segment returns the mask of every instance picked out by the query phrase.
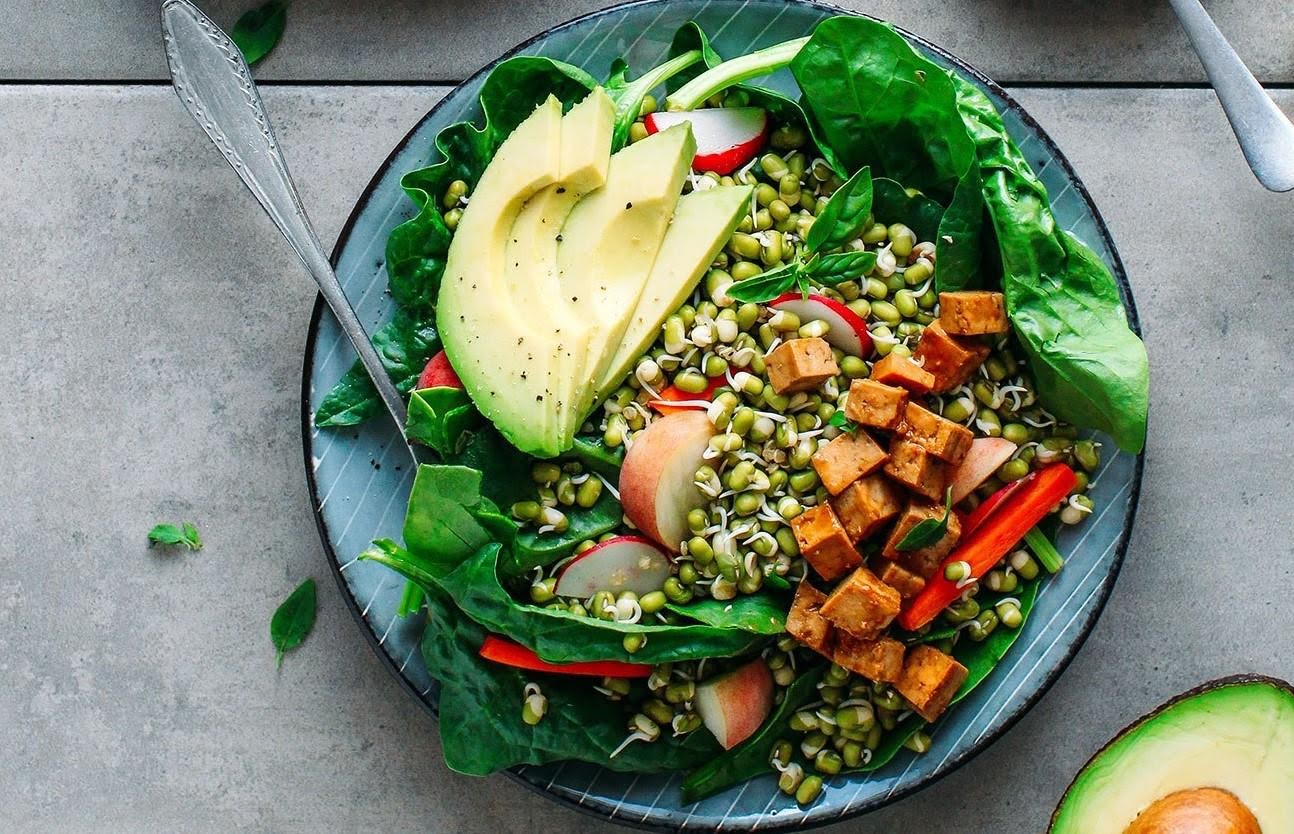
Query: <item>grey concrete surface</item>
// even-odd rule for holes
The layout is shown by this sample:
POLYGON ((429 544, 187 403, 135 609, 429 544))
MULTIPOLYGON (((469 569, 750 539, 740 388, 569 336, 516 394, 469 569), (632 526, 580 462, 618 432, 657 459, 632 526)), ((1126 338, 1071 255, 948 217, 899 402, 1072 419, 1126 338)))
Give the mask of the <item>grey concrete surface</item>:
MULTIPOLYGON (((950 49, 1002 82, 1062 81, 1172 83, 1203 80, 1203 74, 1166 2, 1153 0, 841 0, 836 4, 894 21, 950 49)), ((462 79, 508 48, 557 22, 612 4, 604 0, 476 0, 470 3, 450 3, 445 0, 300 0, 291 6, 287 33, 278 49, 258 71, 262 78, 306 81, 357 80, 445 82, 462 79)), ((156 0, 0 0, 0 79, 140 80, 165 78, 165 67, 157 36, 156 0)), ((1287 0, 1206 0, 1206 5, 1256 74, 1265 81, 1294 82, 1294 19, 1287 0)), ((259 0, 205 0, 199 3, 217 22, 228 27, 259 0)))
MULTIPOLYGON (((381 666, 330 579, 306 500, 297 419, 301 355, 313 294, 283 242, 164 87, 0 86, 0 170, 6 171, 0 236, 0 615, 0 831, 263 831, 610 832, 611 826, 553 805, 500 776, 479 782, 449 773, 440 761, 436 725, 381 666), (266 625, 277 602, 305 575, 319 579, 319 623, 307 642, 276 671, 266 625), (144 534, 155 521, 183 519, 198 523, 208 543, 201 553, 162 553, 145 548, 144 534)), ((1247 171, 1207 90, 1029 90, 1018 94, 1074 161, 1111 224, 1138 295, 1152 361, 1152 417, 1142 509, 1123 575, 1085 650, 1035 710, 972 764, 913 798, 830 831, 1037 833, 1072 773, 1109 734, 1163 698, 1208 678, 1244 670, 1294 677, 1288 643, 1294 612, 1284 599, 1291 572, 1289 445, 1294 396, 1288 383, 1294 300, 1294 201, 1262 191, 1247 171)), ((268 90, 268 106, 322 237, 331 241, 378 161, 442 90, 416 87, 281 87, 268 90)))

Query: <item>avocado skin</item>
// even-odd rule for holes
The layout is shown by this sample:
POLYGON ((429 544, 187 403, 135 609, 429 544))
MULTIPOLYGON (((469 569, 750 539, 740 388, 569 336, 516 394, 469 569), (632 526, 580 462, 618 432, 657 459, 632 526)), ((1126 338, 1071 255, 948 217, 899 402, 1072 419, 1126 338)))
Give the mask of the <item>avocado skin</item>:
MULTIPOLYGON (((1053 832, 1058 823, 1060 814, 1076 785, 1085 773, 1108 752, 1110 748, 1134 730, 1154 720, 1173 707, 1203 694, 1227 687, 1256 684, 1263 685, 1284 691, 1287 696, 1294 700, 1294 684, 1280 679, 1264 675, 1248 673, 1223 677, 1203 683, 1168 700, 1126 726, 1113 736, 1084 763, 1064 791, 1049 821, 1048 832, 1053 832)), ((1150 801, 1159 798, 1153 796, 1150 801)))

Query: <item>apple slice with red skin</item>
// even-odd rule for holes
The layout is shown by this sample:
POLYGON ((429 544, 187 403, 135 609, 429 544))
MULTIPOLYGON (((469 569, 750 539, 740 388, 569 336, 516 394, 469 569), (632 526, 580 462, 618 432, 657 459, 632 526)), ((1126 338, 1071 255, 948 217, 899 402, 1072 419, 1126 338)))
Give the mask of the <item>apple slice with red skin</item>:
POLYGON ((697 687, 694 704, 706 727, 725 750, 731 749, 751 736, 764 722, 773 706, 774 683, 771 672, 762 658, 758 658, 737 669, 703 683, 697 687))
POLYGON ((628 590, 640 596, 660 589, 670 575, 671 559, 657 544, 642 536, 622 534, 599 543, 580 554, 567 564, 558 576, 555 591, 557 595, 585 599, 600 591, 618 593, 628 590))
POLYGON ((753 160, 763 147, 769 124, 767 113, 762 108, 747 107, 743 108, 712 108, 689 111, 657 112, 646 115, 644 122, 649 135, 683 122, 690 122, 697 150, 692 165, 695 171, 710 171, 723 175, 729 174, 753 160))
POLYGON ((688 511, 705 505, 707 499, 694 484, 694 474, 705 461, 703 455, 715 430, 704 410, 687 410, 659 417, 635 437, 621 467, 619 486, 621 504, 627 517, 642 533, 672 552, 690 535, 687 524, 688 511))
POLYGON ((420 375, 417 384, 417 390, 438 387, 448 387, 463 390, 464 385, 451 365, 445 351, 440 351, 429 360, 420 375))
POLYGON ((949 485, 952 490, 952 502, 958 503, 970 494, 996 472, 1019 449, 1015 443, 1000 437, 981 437, 973 440, 967 453, 954 471, 949 485))
POLYGON ((826 296, 810 293, 807 298, 797 291, 781 295, 769 302, 769 307, 793 313, 803 322, 814 320, 825 320, 829 326, 827 334, 823 337, 828 343, 850 355, 865 358, 872 353, 873 342, 864 320, 842 303, 826 296))

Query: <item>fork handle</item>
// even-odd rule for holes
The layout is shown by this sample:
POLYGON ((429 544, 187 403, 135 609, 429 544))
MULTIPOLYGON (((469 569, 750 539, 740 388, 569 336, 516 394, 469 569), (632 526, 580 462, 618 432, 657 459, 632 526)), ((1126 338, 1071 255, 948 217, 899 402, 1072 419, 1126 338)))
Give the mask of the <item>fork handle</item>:
POLYGON ((382 401, 404 436, 407 412, 404 399, 389 377, 369 337, 350 304, 311 225, 281 153, 255 83, 239 49, 226 34, 187 0, 165 0, 162 6, 162 25, 166 54, 175 89, 186 109, 209 137, 286 238, 316 283, 372 380, 382 401))

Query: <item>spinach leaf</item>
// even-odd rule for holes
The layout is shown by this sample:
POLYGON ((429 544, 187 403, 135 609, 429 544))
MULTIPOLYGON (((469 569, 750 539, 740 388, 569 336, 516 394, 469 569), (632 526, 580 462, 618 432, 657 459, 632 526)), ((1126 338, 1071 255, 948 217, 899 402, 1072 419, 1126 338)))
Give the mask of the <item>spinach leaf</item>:
POLYGON ((681 787, 685 803, 693 803, 719 792, 726 788, 771 771, 770 758, 773 746, 780 738, 793 736, 789 729, 789 720, 796 710, 818 698, 817 686, 825 671, 825 667, 820 666, 802 672, 787 689, 781 702, 752 736, 737 746, 716 756, 687 775, 681 787))
POLYGON ((281 667, 284 654, 300 645, 312 629, 316 618, 316 587, 314 579, 310 578, 300 584, 275 611, 270 624, 270 635, 276 650, 276 664, 281 667))
POLYGON ((870 168, 865 166, 852 175, 828 200, 807 233, 805 243, 809 252, 816 253, 838 248, 860 236, 871 217, 873 190, 870 168))
POLYGON ((600 437, 576 436, 568 456, 578 461, 588 470, 599 474, 615 484, 618 480, 624 456, 623 448, 610 448, 600 437))
POLYGON ((895 180, 884 178, 875 178, 873 182, 873 213, 878 221, 888 223, 903 223, 913 230, 919 240, 937 241, 940 223, 945 209, 935 201, 913 189, 911 193, 895 180))
POLYGON ((946 493, 945 514, 942 519, 927 518, 915 525, 894 548, 900 551, 907 551, 918 550, 932 546, 939 542, 945 536, 951 516, 952 496, 951 486, 946 493))
POLYGON ((486 775, 516 764, 542 764, 566 759, 594 762, 612 770, 645 773, 694 767, 721 752, 719 746, 704 728, 677 739, 666 729, 655 743, 632 742, 613 758, 609 755, 628 737, 627 714, 592 688, 593 680, 519 670, 486 661, 477 656, 487 630, 462 613, 449 594, 432 585, 426 592, 430 614, 421 649, 429 673, 439 684, 439 729, 445 762, 456 772, 472 775, 486 775), (521 708, 527 683, 537 683, 549 704, 541 723, 531 727, 521 720, 521 708))
MULTIPOLYGON (((1041 583, 1039 578, 1022 585, 1012 597, 1018 600, 1021 614, 1024 619, 1019 629, 1009 629, 1000 625, 983 641, 976 643, 963 637, 953 649, 953 656, 968 669, 968 677, 953 700, 954 704, 962 700, 990 674, 1018 638, 1036 600, 1041 583)), ((995 595, 984 599, 980 604, 986 610, 1009 595, 995 595)))
POLYGON ((847 281, 860 279, 875 267, 877 260, 877 253, 866 251, 846 251, 822 256, 805 262, 804 272, 812 280, 820 284, 831 286, 847 281))
POLYGON ((957 79, 961 115, 977 146, 984 177, 984 194, 997 239, 1003 270, 1003 290, 1014 331, 1026 353, 1040 398, 1054 414, 1072 423, 1104 431, 1125 451, 1137 453, 1144 447, 1148 402, 1148 362, 1144 344, 1129 328, 1117 285, 1100 258, 1075 238, 1057 228, 1044 187, 1009 136, 990 99, 971 83, 957 79))
POLYGON ((822 21, 791 64, 805 102, 826 143, 835 150, 847 171, 871 165, 874 172, 924 190, 949 204, 938 229, 936 275, 941 291, 979 285, 980 231, 983 215, 976 150, 957 112, 957 97, 950 74, 915 51, 892 27, 874 20, 839 15, 822 21))
POLYGON ((667 604, 668 609, 685 617, 709 625, 722 628, 733 628, 764 635, 778 635, 785 631, 787 605, 767 594, 740 595, 729 602, 707 598, 680 605, 671 603, 667 604))
POLYGON ((667 93, 672 93, 693 79, 707 69, 721 63, 722 59, 712 47, 707 36, 696 22, 689 20, 680 27, 673 36, 667 56, 672 59, 693 50, 699 51, 701 59, 699 63, 692 64, 671 76, 666 82, 667 93))
MULTIPOLYGON (((628 65, 621 59, 616 59, 612 65, 610 77, 604 88, 615 105, 615 119, 612 137, 612 152, 617 151, 627 144, 630 128, 639 116, 644 98, 667 80, 701 60, 702 54, 699 49, 693 48, 671 56, 668 60, 632 81, 628 81, 628 65)), ((675 44, 679 44, 679 36, 688 31, 686 26, 676 34, 675 44)))
POLYGON ((179 526, 167 523, 157 524, 148 532, 148 539, 151 545, 155 544, 171 546, 179 545, 192 551, 200 550, 203 544, 197 528, 191 522, 184 522, 179 526))
MULTIPOLYGON (((397 310, 394 319, 374 333, 371 339, 383 364, 396 387, 403 392, 411 391, 425 365, 440 348, 438 335, 432 323, 420 320, 404 310, 397 310)), ((315 425, 322 427, 332 427, 356 425, 382 412, 383 406, 364 367, 357 361, 325 397, 315 413, 315 425)))
POLYGON ((470 434, 453 453, 444 455, 445 462, 474 469, 481 473, 481 493, 498 507, 509 508, 518 501, 531 500, 535 498, 535 485, 530 476, 532 458, 514 447, 492 425, 484 424, 470 434))
POLYGON ((793 262, 732 284, 726 289, 726 294, 736 301, 744 303, 762 303, 773 299, 800 286, 804 278, 798 262, 793 262))
POLYGON ((442 456, 451 454, 459 449, 464 433, 479 422, 479 415, 464 389, 448 387, 436 387, 414 391, 410 399, 406 429, 407 436, 430 447, 442 456))
POLYGON ((538 566, 548 566, 570 556, 579 543, 613 531, 620 526, 623 513, 621 505, 608 491, 604 491, 592 508, 563 508, 569 524, 567 530, 561 533, 551 531, 541 535, 532 527, 527 527, 518 532, 511 548, 501 556, 500 573, 506 578, 519 576, 538 566))
POLYGON ((237 20, 229 34, 231 39, 243 54, 245 62, 250 66, 256 63, 268 54, 278 43, 285 29, 287 5, 286 0, 270 0, 259 6, 246 12, 237 20))
MULTIPOLYGON (((501 547, 495 542, 484 547, 457 569, 438 580, 438 585, 450 594, 464 613, 493 632, 505 635, 531 649, 550 662, 567 662, 583 660, 615 660, 651 664, 708 657, 727 657, 752 651, 767 642, 766 637, 731 628, 721 628, 704 625, 663 625, 617 623, 516 602, 500 583, 497 571, 501 547), (647 636, 647 643, 637 653, 628 653, 623 646, 623 637, 632 632, 647 636)), ((399 570, 399 565, 383 562, 399 570)))
POLYGON ((478 517, 480 513, 493 511, 493 505, 485 502, 481 494, 482 475, 479 471, 463 465, 419 465, 415 478, 403 530, 406 546, 437 573, 445 573, 454 569, 484 545, 493 540, 494 536, 478 517))

